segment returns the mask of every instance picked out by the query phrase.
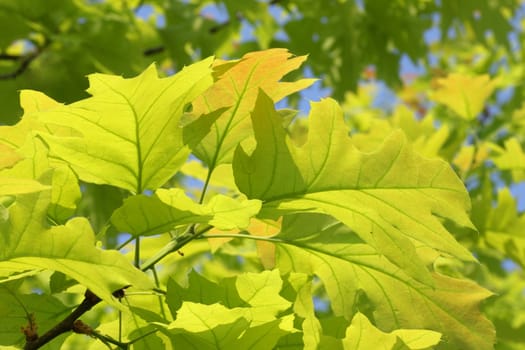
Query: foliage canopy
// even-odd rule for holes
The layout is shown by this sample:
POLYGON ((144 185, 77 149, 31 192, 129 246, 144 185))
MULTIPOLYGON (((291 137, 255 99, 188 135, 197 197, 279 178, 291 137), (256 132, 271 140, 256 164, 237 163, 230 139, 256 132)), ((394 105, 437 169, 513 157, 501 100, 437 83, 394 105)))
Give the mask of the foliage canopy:
POLYGON ((0 346, 51 349, 83 348, 266 349, 270 348, 389 349, 521 349, 525 348, 525 279, 525 220, 512 193, 525 174, 522 101, 520 55, 508 38, 517 1, 462 3, 443 1, 227 1, 220 2, 55 0, 45 3, 0 0, 0 23, 10 29, 0 36, 0 95, 4 102, 0 137, 0 346), (295 112, 300 95, 319 82, 309 77, 313 71, 333 95, 310 104, 306 111, 295 112), (375 79, 381 79, 395 91, 398 102, 378 107, 375 79), (406 77, 399 65, 407 56, 427 69, 416 77, 406 77), (456 34, 435 43, 423 37, 434 21, 434 30, 456 34), (222 20, 209 17, 210 9, 227 17, 222 20))

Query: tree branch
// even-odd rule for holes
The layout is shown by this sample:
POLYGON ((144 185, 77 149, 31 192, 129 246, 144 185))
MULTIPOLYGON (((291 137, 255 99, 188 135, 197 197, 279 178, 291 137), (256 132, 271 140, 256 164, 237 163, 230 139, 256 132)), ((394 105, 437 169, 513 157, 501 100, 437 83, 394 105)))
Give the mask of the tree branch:
MULTIPOLYGON (((78 332, 80 322, 76 322, 81 316, 92 308, 102 300, 89 290, 86 290, 82 303, 69 315, 40 337, 36 336, 30 337, 26 334, 26 343, 23 350, 28 350, 37 349, 64 333, 71 331, 78 332)), ((124 294, 124 288, 114 291, 113 296, 118 297, 124 294)))
POLYGON ((36 59, 44 50, 49 44, 49 42, 47 39, 42 46, 37 48, 35 51, 21 56, 17 55, 1 54, 0 56, 0 60, 20 61, 20 65, 12 72, 8 73, 0 74, 0 80, 5 80, 14 79, 26 71, 32 61, 36 59))
POLYGON ((21 59, 25 56, 16 55, 4 54, 0 54, 0 60, 9 60, 16 61, 21 59))
POLYGON ((154 47, 144 50, 143 55, 145 56, 149 56, 161 53, 165 51, 165 47, 163 46, 156 46, 158 47, 154 47))
MULTIPOLYGON (((229 19, 224 22, 218 24, 210 28, 209 31, 210 34, 216 34, 216 33, 230 25, 232 23, 229 19)), ((235 17, 237 21, 241 22, 244 18, 243 14, 241 12, 237 12, 235 17)))

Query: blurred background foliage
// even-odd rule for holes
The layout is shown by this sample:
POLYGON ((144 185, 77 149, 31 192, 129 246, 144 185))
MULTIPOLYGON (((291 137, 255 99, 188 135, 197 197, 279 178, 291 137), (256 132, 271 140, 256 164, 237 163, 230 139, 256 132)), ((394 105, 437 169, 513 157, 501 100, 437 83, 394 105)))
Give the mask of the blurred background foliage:
MULTIPOLYGON (((496 293, 485 306, 485 311, 498 330, 498 349, 525 349, 525 217, 521 212, 525 207, 525 160, 524 49, 525 6, 521 0, 489 0, 467 1, 445 0, 269 0, 265 1, 247 0, 202 1, 184 0, 0 0, 0 124, 9 125, 17 122, 22 114, 18 101, 20 89, 40 90, 63 104, 87 97, 87 74, 99 72, 129 77, 138 74, 155 61, 165 75, 171 75, 192 62, 213 55, 219 58, 237 59, 247 52, 274 47, 285 47, 297 55, 308 54, 308 59, 302 70, 291 74, 320 78, 316 84, 296 97, 283 102, 281 107, 299 108, 302 115, 308 111, 307 99, 332 96, 341 103, 356 146, 364 151, 374 150, 393 129, 401 127, 419 152, 428 157, 440 157, 451 163, 468 188, 472 199, 472 219, 478 229, 478 234, 451 227, 459 240, 471 249, 482 264, 463 266, 441 257, 433 268, 445 274, 467 276, 496 293)), ((257 256, 239 261, 237 241, 225 245, 211 257, 207 246, 199 244, 185 251, 186 257, 179 260, 175 278, 184 279, 190 269, 198 264, 207 276, 260 269, 257 256)), ((107 225, 111 213, 122 204, 124 193, 112 187, 82 184, 83 196, 76 213, 88 217, 106 247, 122 246, 122 238, 107 225)), ((206 171, 191 164, 171 180, 171 186, 191 179, 196 198, 206 171)), ((289 134, 300 144, 309 130, 305 119, 298 118, 288 126, 289 134)), ((165 237, 151 240, 151 252, 164 244, 165 237)), ((234 187, 219 184, 212 192, 234 187)), ((316 305, 322 305, 322 287, 316 305)))
MULTIPOLYGON (((422 80, 440 77, 460 68, 477 73, 507 71, 521 61, 523 8, 520 0, 455 1, 451 0, 329 0, 319 1, 289 0, 247 1, 141 0, 0 0, 0 98, 4 104, 0 114, 0 121, 5 124, 14 124, 21 114, 17 96, 19 89, 37 89, 66 104, 86 96, 87 74, 97 72, 134 76, 155 60, 168 75, 194 61, 213 55, 222 58, 238 58, 249 51, 284 46, 296 55, 309 54, 309 59, 303 73, 320 79, 317 89, 342 101, 347 91, 355 91, 360 83, 376 79, 394 90, 403 89, 416 78, 422 80)), ((507 76, 515 83, 512 98, 519 102, 524 91, 519 82, 523 74, 521 66, 507 76)), ((410 103, 419 102, 406 96, 410 103)))

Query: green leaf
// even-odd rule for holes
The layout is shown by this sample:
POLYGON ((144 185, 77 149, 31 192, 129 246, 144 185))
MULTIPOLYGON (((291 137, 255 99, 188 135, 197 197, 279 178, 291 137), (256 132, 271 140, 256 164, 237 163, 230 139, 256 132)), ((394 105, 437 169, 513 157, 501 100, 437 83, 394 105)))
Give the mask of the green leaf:
POLYGON ((244 273, 235 277, 222 279, 219 283, 211 282, 195 272, 190 273, 187 287, 183 287, 172 281, 168 282, 167 302, 176 320, 164 328, 172 335, 174 344, 192 344, 200 349, 219 348, 264 349, 271 347, 277 342, 279 338, 289 332, 294 332, 292 315, 277 318, 278 314, 288 309, 291 303, 279 295, 283 284, 278 270, 256 273, 244 273))
POLYGON ((48 210, 48 213, 51 219, 58 223, 65 223, 68 219, 72 217, 76 210, 76 203, 80 200, 81 194, 76 175, 73 172, 69 167, 64 166, 60 166, 53 171, 51 180, 52 186, 51 204, 48 210))
POLYGON ((25 339, 24 335, 21 331, 21 326, 27 326, 29 322, 27 313, 32 314, 37 325, 39 333, 44 332, 56 325, 58 319, 64 318, 70 311, 71 308, 66 306, 56 298, 48 295, 26 294, 22 293, 18 290, 14 289, 12 283, 0 284, 0 313, 2 316, 2 322, 0 322, 0 334, 2 334, 0 341, 0 348, 4 349, 3 345, 16 345, 21 346, 25 343, 25 339))
POLYGON ((482 314, 479 309, 480 302, 490 296, 490 292, 469 281, 451 278, 432 272, 433 287, 423 284, 394 265, 371 246, 362 242, 360 238, 343 225, 327 217, 323 218, 318 214, 299 214, 285 217, 282 232, 273 238, 277 244, 276 257, 276 265, 282 273, 299 272, 318 276, 322 281, 329 297, 331 308, 335 315, 340 315, 350 320, 356 312, 360 310, 360 295, 367 298, 371 306, 371 313, 375 326, 385 331, 400 329, 427 329, 442 333, 450 346, 462 349, 492 349, 495 333, 492 325, 482 314))
POLYGON ((249 225, 249 219, 259 212, 261 205, 259 200, 248 200, 240 201, 220 194, 215 196, 205 205, 197 204, 180 189, 158 189, 153 196, 139 195, 127 198, 122 207, 114 211, 111 219, 112 223, 119 231, 131 233, 135 236, 144 235, 152 235, 164 233, 180 225, 195 223, 206 223, 223 230, 243 229, 249 225))
POLYGON ((188 277, 188 283, 187 287, 180 286, 171 280, 168 284, 168 290, 167 301, 173 314, 177 311, 184 301, 198 302, 210 305, 216 303, 220 303, 230 308, 243 307, 252 306, 246 309, 246 313, 252 316, 250 318, 255 323, 264 321, 273 320, 278 313, 285 310, 290 306, 290 302, 279 295, 282 287, 283 283, 278 271, 264 271, 260 273, 244 273, 235 277, 222 279, 219 284, 208 280, 195 272, 191 272, 188 277))
MULTIPOLYGON (((209 182, 209 186, 213 186, 227 189, 235 193, 238 193, 234 180, 231 165, 227 164, 223 164, 218 166, 214 169, 214 175, 209 182)), ((184 175, 192 177, 201 181, 205 183, 208 171, 208 169, 203 166, 201 162, 195 160, 191 160, 193 161, 186 162, 181 169, 181 171, 184 175)))
POLYGON ((292 293, 291 297, 294 301, 293 307, 294 313, 305 319, 302 323, 304 349, 317 349, 323 340, 322 327, 318 319, 316 318, 313 300, 312 291, 311 277, 305 274, 299 273, 290 273, 286 281, 287 281, 290 288, 283 293, 289 300, 292 293))
MULTIPOLYGON (((314 79, 304 79, 294 82, 278 82, 282 77, 291 71, 299 67, 306 57, 293 57, 286 49, 272 49, 263 51, 250 53, 237 61, 226 61, 217 63, 213 66, 218 79, 212 87, 195 101, 193 112, 197 116, 209 113, 222 108, 227 108, 212 126, 209 134, 197 145, 193 147, 193 152, 213 170, 217 165, 231 162, 235 148, 238 144, 253 135, 249 115, 252 111, 257 98, 258 88, 264 90, 274 101, 278 101, 291 94, 307 87, 313 83, 314 79)), ((189 136, 201 130, 190 127, 185 131, 189 136)))
POLYGON ((246 318, 246 308, 236 308, 230 309, 220 304, 207 305, 190 302, 184 302, 182 306, 177 313, 177 319, 168 325, 157 324, 161 330, 171 337, 174 345, 182 349, 219 349, 223 348, 262 349, 272 348, 279 338, 293 329, 291 316, 257 324, 253 327, 250 320, 246 318))
POLYGON ((51 205, 49 209, 50 218, 57 223, 65 223, 75 212, 77 202, 81 196, 77 178, 71 169, 62 163, 55 163, 49 160, 48 151, 43 142, 33 136, 36 131, 44 131, 63 136, 72 135, 72 130, 55 126, 46 127, 35 119, 35 114, 60 107, 61 105, 44 94, 29 90, 23 90, 20 96, 21 104, 24 110, 24 117, 20 122, 13 126, 0 127, 0 142, 16 148, 18 153, 23 155, 23 159, 11 168, 0 172, 0 177, 36 179, 42 182, 51 183, 52 192, 51 205), (52 173, 48 169, 53 169, 52 173))
POLYGON ((358 313, 352 318, 352 323, 347 330, 346 336, 343 340, 344 349, 352 350, 382 349, 388 350, 395 349, 424 349, 429 348, 438 344, 440 340, 441 335, 436 332, 425 330, 396 330, 389 333, 385 333, 373 326, 367 318, 362 313, 358 313))
POLYGON ((210 66, 212 59, 210 58, 187 67, 177 74, 171 77, 160 79, 153 64, 137 77, 129 79, 103 74, 93 74, 89 76, 91 97, 38 115, 39 120, 47 124, 71 127, 81 133, 82 137, 60 137, 43 134, 41 136, 49 146, 51 155, 67 162, 82 180, 100 184, 108 184, 126 189, 134 193, 140 193, 146 189, 156 189, 165 183, 179 168, 187 158, 189 150, 184 144, 179 123, 185 107, 189 103, 210 86, 212 82, 210 66))
POLYGON ((173 336, 180 334, 184 336, 175 337, 174 341, 183 348, 213 349, 222 348, 234 345, 237 339, 249 326, 249 321, 244 318, 242 310, 238 309, 229 309, 222 305, 218 304, 207 305, 190 302, 184 302, 182 306, 177 313, 177 319, 167 326, 161 325, 161 330, 165 330, 169 334, 173 336))
POLYGON ((496 248, 500 252, 513 259, 525 269, 525 215, 518 215, 516 208, 516 201, 508 189, 505 188, 498 192, 498 205, 485 214, 486 222, 484 226, 484 238, 489 245, 496 248))
POLYGON ((261 92, 252 118, 258 147, 248 156, 242 147, 237 148, 233 165, 236 182, 240 190, 250 198, 257 198, 264 201, 260 216, 274 216, 296 212, 317 212, 330 214, 351 228, 366 242, 411 276, 425 283, 432 283, 428 271, 416 251, 427 248, 468 261, 475 261, 470 252, 457 242, 443 226, 441 219, 451 220, 462 226, 473 228, 466 212, 470 207, 470 201, 466 189, 446 162, 422 158, 411 149, 402 133, 394 132, 377 151, 370 153, 359 152, 353 145, 343 120, 342 112, 335 101, 328 99, 312 104, 308 141, 299 149, 287 138, 274 109, 272 100, 261 92))
POLYGON ((495 81, 490 81, 489 75, 471 76, 457 73, 453 73, 448 76, 437 80, 438 89, 431 95, 432 99, 449 107, 462 118, 468 121, 474 120, 483 109, 488 98, 493 92, 495 88, 495 81))
POLYGON ((24 158, 19 154, 12 148, 6 145, 2 144, 0 144, 0 170, 11 167, 21 160, 24 158))
POLYGON ((0 196, 6 196, 37 192, 43 191, 50 188, 48 186, 44 185, 36 181, 27 179, 11 178, 0 178, 0 196))
POLYGON ((1 225, 0 244, 0 269, 2 277, 15 273, 30 270, 39 270, 46 269, 59 271, 76 280, 92 291, 97 296, 115 306, 120 307, 116 299, 112 296, 112 292, 129 285, 141 289, 148 289, 152 287, 151 283, 145 274, 134 267, 119 253, 115 251, 105 251, 95 247, 95 237, 88 222, 85 218, 75 218, 71 220, 64 226, 54 226, 48 229, 44 225, 50 200, 50 190, 41 192, 22 195, 18 196, 15 203, 9 208, 9 220, 7 225, 1 225))
POLYGON ((492 145, 492 147, 496 153, 493 157, 494 164, 500 169, 503 170, 510 171, 514 180, 517 181, 522 181, 525 177, 525 153, 522 148, 521 145, 516 137, 513 137, 505 141, 504 148, 500 147, 496 145, 492 145))

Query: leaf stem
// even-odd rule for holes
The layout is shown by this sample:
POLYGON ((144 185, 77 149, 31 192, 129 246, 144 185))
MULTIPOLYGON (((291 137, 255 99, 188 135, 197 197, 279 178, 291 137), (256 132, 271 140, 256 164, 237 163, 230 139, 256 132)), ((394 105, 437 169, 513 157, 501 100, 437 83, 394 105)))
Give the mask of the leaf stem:
POLYGON ((132 340, 127 343, 130 345, 148 336, 157 332, 159 330, 155 329, 153 330, 152 330, 143 334, 132 340))
POLYGON ((197 239, 230 238, 244 238, 249 239, 269 242, 274 243, 284 243, 284 244, 288 243, 287 241, 273 237, 258 236, 247 234, 232 234, 222 233, 220 234, 204 234, 200 235, 197 239))
POLYGON ((124 242, 117 247, 116 250, 120 250, 126 246, 128 244, 134 240, 135 238, 136 237, 132 236, 129 238, 124 242))
POLYGON ((62 334, 72 330, 74 322, 81 316, 102 300, 90 291, 88 289, 85 294, 85 297, 81 304, 70 314, 60 322, 51 329, 41 336, 36 339, 32 341, 27 340, 23 350, 28 350, 37 349, 46 344, 55 338, 62 334))
POLYGON ((93 332, 91 335, 96 338, 100 340, 107 345, 107 343, 110 343, 114 345, 118 346, 119 349, 129 349, 129 345, 132 343, 126 343, 119 341, 116 340, 108 336, 106 336, 96 332, 93 332))
POLYGON ((213 165, 208 168, 207 176, 203 187, 199 201, 199 205, 203 203, 206 192, 209 185, 210 180, 215 166, 213 165))
POLYGON ((140 237, 136 237, 135 240, 135 251, 134 260, 134 264, 138 269, 140 265, 140 237))
MULTIPOLYGON (((158 300, 161 313, 161 314, 164 319, 166 319, 166 315, 164 307, 164 304, 161 295, 158 295, 158 300)), ((160 282, 158 276, 158 274, 154 266, 152 269, 152 270, 155 281, 156 287, 159 288, 160 288, 160 282)))
POLYGON ((151 258, 144 263, 140 268, 143 271, 153 268, 158 262, 171 253, 177 251, 190 242, 195 239, 202 235, 206 232, 210 230, 213 226, 206 225, 201 229, 199 231, 195 231, 195 224, 189 226, 187 230, 180 236, 176 237, 167 244, 162 248, 151 258))

